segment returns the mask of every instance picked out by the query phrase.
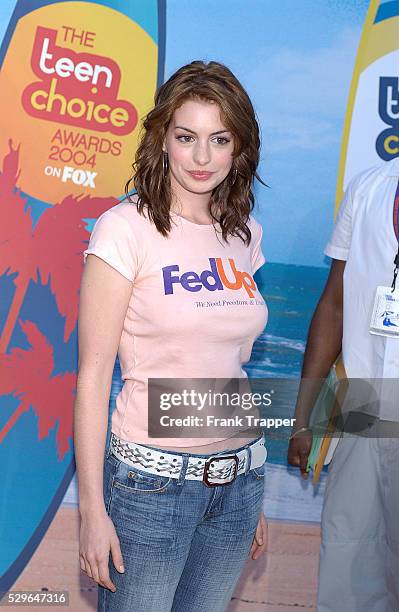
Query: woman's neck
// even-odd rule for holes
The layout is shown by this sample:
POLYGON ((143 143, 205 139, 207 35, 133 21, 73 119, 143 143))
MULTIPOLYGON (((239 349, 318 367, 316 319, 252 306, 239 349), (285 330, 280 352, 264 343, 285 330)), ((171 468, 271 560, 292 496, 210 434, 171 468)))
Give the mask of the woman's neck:
POLYGON ((212 223, 212 218, 209 212, 210 193, 200 194, 192 193, 182 189, 180 186, 176 186, 172 184, 172 200, 171 211, 197 224, 208 224, 212 223))

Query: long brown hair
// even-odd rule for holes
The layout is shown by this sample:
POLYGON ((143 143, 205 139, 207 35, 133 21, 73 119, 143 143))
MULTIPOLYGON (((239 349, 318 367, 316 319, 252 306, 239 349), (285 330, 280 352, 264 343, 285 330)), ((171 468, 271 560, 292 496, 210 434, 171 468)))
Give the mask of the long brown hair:
POLYGON ((170 211, 172 196, 169 175, 164 173, 163 154, 163 145, 167 129, 175 111, 188 99, 197 99, 218 103, 222 117, 227 128, 234 136, 233 166, 227 177, 213 191, 209 205, 209 211, 213 220, 219 222, 225 242, 229 235, 240 237, 246 244, 250 244, 251 234, 247 222, 254 205, 253 184, 255 178, 260 179, 256 171, 259 160, 260 139, 259 134, 259 127, 250 98, 238 80, 226 66, 212 61, 207 64, 201 61, 195 61, 182 67, 169 78, 158 90, 155 97, 155 106, 148 114, 143 123, 143 131, 133 165, 133 175, 126 184, 125 189, 127 197, 131 201, 129 193, 133 182, 138 195, 137 208, 142 215, 145 211, 160 233, 165 236, 171 231, 170 211))

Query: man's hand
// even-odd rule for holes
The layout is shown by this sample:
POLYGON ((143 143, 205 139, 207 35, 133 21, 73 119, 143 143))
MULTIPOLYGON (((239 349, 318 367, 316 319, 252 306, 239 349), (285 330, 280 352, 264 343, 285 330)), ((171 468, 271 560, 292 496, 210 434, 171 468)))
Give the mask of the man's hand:
POLYGON ((312 444, 312 433, 310 429, 306 431, 303 431, 294 436, 290 441, 288 451, 288 462, 289 464, 300 468, 302 477, 306 480, 308 477, 308 473, 306 470, 308 459, 312 444))
POLYGON ((250 555, 254 561, 257 559, 266 551, 267 545, 267 523, 266 518, 263 512, 261 512, 256 531, 250 551, 250 555))

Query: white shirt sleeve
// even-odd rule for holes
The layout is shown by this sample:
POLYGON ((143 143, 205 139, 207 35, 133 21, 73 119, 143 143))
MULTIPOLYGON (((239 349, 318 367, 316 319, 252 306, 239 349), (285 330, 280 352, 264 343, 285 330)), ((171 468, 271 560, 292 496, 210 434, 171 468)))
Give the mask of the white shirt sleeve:
POLYGON ((347 261, 351 244, 352 230, 353 198, 353 181, 351 181, 348 186, 340 205, 339 211, 333 231, 329 241, 325 247, 324 254, 334 259, 347 261))

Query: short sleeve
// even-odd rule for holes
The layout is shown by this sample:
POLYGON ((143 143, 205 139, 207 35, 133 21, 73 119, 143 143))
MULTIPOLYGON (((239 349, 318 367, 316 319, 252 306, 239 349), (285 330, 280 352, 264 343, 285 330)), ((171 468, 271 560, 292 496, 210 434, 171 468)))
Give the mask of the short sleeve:
POLYGON ((126 278, 132 282, 134 281, 138 267, 138 262, 137 243, 130 224, 121 212, 117 210, 118 205, 102 214, 97 220, 92 231, 88 247, 83 254, 85 263, 88 254, 93 254, 102 259, 126 278))
POLYGON ((352 230, 353 198, 353 181, 351 181, 345 193, 340 205, 339 211, 333 231, 329 241, 324 251, 325 254, 331 258, 346 261, 348 257, 351 242, 352 230))
POLYGON ((256 221, 252 230, 252 235, 253 245, 251 257, 252 263, 252 273, 254 274, 265 262, 265 258, 263 254, 261 245, 262 241, 263 231, 262 226, 256 221))

